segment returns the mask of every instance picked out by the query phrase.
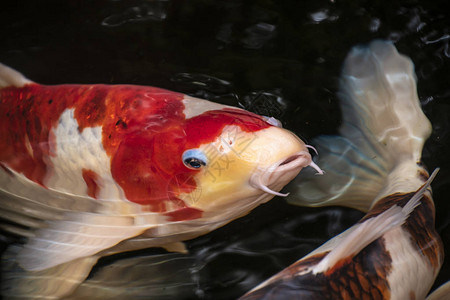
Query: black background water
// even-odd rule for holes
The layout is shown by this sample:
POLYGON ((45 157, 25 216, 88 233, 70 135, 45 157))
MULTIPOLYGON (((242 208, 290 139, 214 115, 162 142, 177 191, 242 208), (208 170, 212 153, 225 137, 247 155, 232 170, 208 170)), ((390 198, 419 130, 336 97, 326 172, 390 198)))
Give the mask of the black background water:
MULTIPOLYGON (((335 134, 340 123, 340 114, 336 93, 340 67, 351 46, 378 38, 393 40, 399 51, 413 58, 418 79, 418 93, 425 112, 433 124, 433 134, 426 144, 423 155, 424 162, 431 170, 439 166, 441 170, 433 185, 437 214, 436 226, 446 245, 446 255, 450 258, 450 142, 450 12, 445 1, 338 1, 277 1, 273 0, 225 1, 133 1, 11 1, 0 6, 0 61, 21 71, 30 79, 47 84, 72 83, 122 83, 152 85, 182 92, 227 104, 243 107, 260 114, 271 115, 281 120, 284 126, 308 141, 318 134, 335 134)), ((196 267, 186 292, 172 299, 233 299, 293 262, 359 220, 361 213, 345 208, 314 209, 289 206, 284 199, 276 198, 246 216, 211 234, 189 242, 188 246, 196 267)), ((450 279, 450 264, 447 259, 436 282, 436 286, 450 279)), ((106 265, 112 260, 103 260, 101 264, 106 265)))

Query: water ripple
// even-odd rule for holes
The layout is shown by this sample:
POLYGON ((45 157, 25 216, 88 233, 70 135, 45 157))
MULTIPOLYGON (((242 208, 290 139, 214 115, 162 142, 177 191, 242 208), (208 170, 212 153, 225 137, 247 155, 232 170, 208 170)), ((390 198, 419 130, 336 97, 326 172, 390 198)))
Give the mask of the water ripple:
POLYGON ((324 9, 312 13, 309 15, 311 20, 314 22, 312 23, 318 24, 324 21, 332 21, 330 22, 337 21, 339 18, 339 16, 335 14, 330 14, 330 13, 328 9, 324 9))
POLYGON ((142 22, 151 20, 152 21, 162 21, 166 19, 167 15, 166 9, 168 0, 159 0, 157 1, 152 1, 143 3, 137 6, 130 7, 119 13, 113 14, 107 17, 102 21, 101 25, 108 27, 116 27, 131 22, 142 22))
POLYGON ((257 114, 272 117, 279 119, 283 116, 285 112, 288 105, 282 94, 280 89, 275 89, 270 91, 256 91, 252 92, 248 95, 244 96, 241 100, 240 105, 245 109, 253 112, 257 114))
POLYGON ((248 35, 241 40, 245 48, 252 49, 259 49, 263 47, 266 43, 276 36, 276 26, 268 23, 261 22, 247 28, 244 32, 248 35))

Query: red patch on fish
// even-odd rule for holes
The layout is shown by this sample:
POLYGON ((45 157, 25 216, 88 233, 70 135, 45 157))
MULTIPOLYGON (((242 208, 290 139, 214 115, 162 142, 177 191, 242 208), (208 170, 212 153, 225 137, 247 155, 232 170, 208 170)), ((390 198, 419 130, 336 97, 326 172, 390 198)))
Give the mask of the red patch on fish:
POLYGON ((87 186, 87 193, 89 196, 96 199, 99 192, 99 188, 98 181, 99 180, 98 175, 94 171, 85 169, 82 169, 82 176, 87 186))
POLYGON ((50 163, 47 158, 52 154, 52 135, 51 130, 57 126, 59 118, 65 110, 73 108, 75 117, 79 125, 80 132, 87 127, 103 126, 103 146, 109 155, 113 154, 124 134, 122 130, 114 130, 117 119, 136 118, 137 113, 130 109, 126 109, 131 102, 144 98, 152 104, 145 107, 138 107, 141 114, 153 114, 163 110, 164 102, 167 98, 172 103, 178 103, 178 111, 182 111, 184 107, 181 101, 183 95, 155 88, 134 86, 78 85, 43 86, 35 84, 31 84, 21 88, 5 88, 0 91, 0 111, 2 115, 0 126, 1 141, 3 150, 0 154, 0 160, 13 169, 23 174, 30 179, 42 185, 45 176, 50 163), (110 132, 112 136, 105 137, 110 132), (150 98, 145 95, 152 95, 150 98), (10 132, 13 127, 14 132, 10 132))
POLYGON ((189 148, 202 144, 213 142, 215 139, 222 131, 225 126, 230 125, 239 126, 240 129, 245 132, 254 132, 271 126, 257 115, 242 110, 230 108, 226 108, 220 111, 218 110, 208 111, 202 114, 189 119, 186 122, 186 133, 189 137, 189 148))
POLYGON ((202 216, 202 211, 194 208, 188 207, 166 213, 164 214, 169 217, 169 221, 176 221, 189 220, 199 218, 202 216))
MULTIPOLYGON (((197 186, 192 176, 199 170, 191 170, 185 167, 181 159, 184 150, 214 141, 226 125, 236 125, 244 132, 254 132, 271 126, 259 116, 239 109, 230 109, 210 111, 186 120, 184 113, 183 94, 152 87, 121 85, 112 86, 104 85, 72 85, 44 86, 30 83, 22 88, 11 87, 0 90, 0 142, 1 146, 0 161, 8 167, 22 174, 39 184, 45 186, 44 179, 52 167, 49 157, 57 155, 55 138, 52 129, 56 128, 62 113, 68 109, 74 109, 74 117, 78 123, 80 134, 85 128, 102 126, 102 145, 111 160, 111 172, 114 179, 123 189, 127 199, 133 202, 149 206, 152 211, 160 212, 175 211, 180 211, 171 217, 175 219, 198 217, 198 211, 187 210, 186 204, 176 196, 182 193, 191 193, 197 186), (174 184, 174 176, 184 184, 174 184)), ((98 174, 86 169, 82 175, 88 187, 88 194, 93 197, 98 196, 98 174)))

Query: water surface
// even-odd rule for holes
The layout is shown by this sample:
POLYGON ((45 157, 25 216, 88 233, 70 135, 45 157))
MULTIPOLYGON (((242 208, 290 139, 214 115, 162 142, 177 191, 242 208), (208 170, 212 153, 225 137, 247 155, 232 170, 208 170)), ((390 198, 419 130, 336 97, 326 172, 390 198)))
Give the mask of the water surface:
MULTIPOLYGON (((430 170, 441 166, 441 172, 432 184, 437 211, 436 226, 444 241, 448 258, 450 246, 450 87, 450 11, 444 9, 446 1, 345 1, 287 0, 216 1, 196 0, 185 1, 101 0, 93 1, 11 1, 0 9, 0 61, 17 69, 33 80, 47 84, 72 83, 125 83, 158 86, 223 103, 242 107, 260 114, 273 116, 281 120, 284 126, 308 141, 320 134, 336 134, 340 119, 337 96, 337 81, 343 59, 352 46, 379 38, 392 40, 400 52, 412 58, 416 67, 419 96, 426 114, 433 124, 433 134, 425 145, 423 160, 430 170)), ((173 299, 233 299, 298 259, 360 219, 362 213, 349 209, 335 207, 318 209, 289 206, 284 199, 276 198, 245 217, 208 235, 188 242, 190 257, 175 259, 176 265, 165 270, 180 269, 180 279, 172 280, 173 299)), ((92 276, 116 260, 164 252, 157 250, 147 250, 103 259, 92 276)), ((438 285, 450 279, 450 264, 447 259, 437 280, 438 285)), ((3 244, 15 241, 11 236, 3 235, 3 244)))

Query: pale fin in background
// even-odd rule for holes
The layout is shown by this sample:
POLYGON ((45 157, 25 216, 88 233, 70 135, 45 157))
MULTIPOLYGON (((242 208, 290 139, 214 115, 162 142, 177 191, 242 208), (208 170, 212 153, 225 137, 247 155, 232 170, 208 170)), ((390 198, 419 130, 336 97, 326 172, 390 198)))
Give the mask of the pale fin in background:
POLYGON ((13 69, 5 65, 0 63, 0 88, 3 88, 11 86, 18 87, 22 87, 27 84, 33 83, 33 82, 25 77, 20 73, 13 69))
POLYGON ((3 255, 2 260, 2 280, 1 295, 9 299, 59 299, 74 290, 81 282, 85 280, 92 268, 98 260, 99 256, 93 256, 77 259, 68 263, 62 264, 55 267, 40 271, 29 272, 21 268, 17 263, 15 257, 17 253, 21 251, 21 247, 17 246, 10 246, 3 255), (47 278, 52 278, 51 282, 47 278))
POLYGON ((305 169, 288 187, 292 192, 288 201, 294 204, 313 206, 340 205, 352 207, 366 212, 376 200, 392 192, 409 191, 417 188, 422 182, 417 177, 417 163, 420 162, 423 145, 431 132, 430 122, 423 113, 417 96, 415 76, 412 62, 406 56, 400 55, 391 43, 382 41, 374 41, 367 47, 355 47, 346 58, 341 78, 340 102, 343 116, 343 123, 339 130, 341 136, 332 136, 320 137, 313 142, 319 153, 317 164, 321 166, 325 172, 324 176, 314 176, 305 169), (388 181, 392 181, 395 188, 384 183, 388 181), (393 181, 402 178, 402 184, 393 181), (413 182, 407 183, 409 179, 403 180, 410 177, 413 182), (386 186, 385 190, 379 191, 386 186))
POLYGON ((426 299, 427 300, 449 300, 450 298, 450 281, 447 281, 447 282, 443 284, 430 294, 426 299))
POLYGON ((0 199, 4 205, 0 208, 0 212, 4 218, 19 225, 7 224, 2 225, 6 231, 30 238, 19 253, 17 258, 19 265, 30 271, 42 270, 86 256, 92 255, 111 247, 124 240, 138 235, 151 226, 143 224, 136 224, 136 213, 124 205, 120 206, 113 202, 100 202, 88 197, 72 195, 41 187, 23 176, 11 170, 6 172, 0 168, 0 181, 4 188, 0 189, 0 199), (120 215, 120 209, 128 209, 130 214, 120 215))
POLYGON ((109 248, 115 245, 121 241, 138 235, 146 229, 141 226, 134 226, 134 217, 126 216, 111 216, 89 213, 66 213, 66 219, 63 221, 50 221, 48 227, 37 231, 34 238, 30 239, 19 253, 17 259, 20 266, 29 271, 37 271, 53 267, 72 260, 92 255, 109 248))
POLYGON ((319 153, 317 165, 318 163, 324 171, 324 175, 317 177, 311 169, 303 169, 296 179, 288 185, 287 190, 292 191, 288 198, 289 203, 310 206, 342 205, 358 209, 362 211, 367 211, 371 203, 371 199, 374 199, 384 185, 387 172, 387 167, 383 160, 372 159, 378 155, 376 154, 369 156, 349 140, 343 137, 337 136, 321 136, 314 140, 319 153))
POLYGON ((195 267, 196 262, 194 258, 180 254, 170 253, 169 254, 151 255, 140 256, 115 260, 114 263, 104 266, 95 272, 74 291, 66 300, 85 299, 146 299, 151 296, 151 300, 160 299, 172 299, 176 295, 182 295, 186 298, 195 298, 195 290, 198 286, 195 267))

